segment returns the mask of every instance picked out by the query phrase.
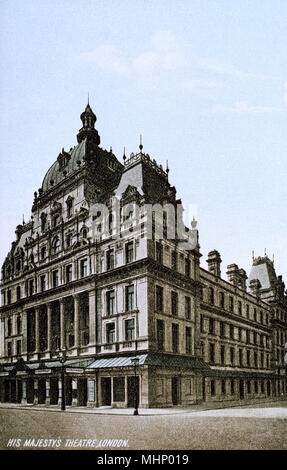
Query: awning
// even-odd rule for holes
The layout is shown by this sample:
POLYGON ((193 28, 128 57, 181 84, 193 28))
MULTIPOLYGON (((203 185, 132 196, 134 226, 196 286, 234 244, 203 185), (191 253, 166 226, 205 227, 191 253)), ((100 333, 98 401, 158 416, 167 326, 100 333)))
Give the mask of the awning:
POLYGON ((147 354, 143 354, 128 356, 121 356, 106 358, 97 359, 85 369, 89 370, 92 369, 96 369, 122 367, 132 366, 131 360, 136 357, 139 359, 139 365, 152 366, 166 368, 176 368, 183 369, 196 370, 209 369, 209 366, 204 363, 201 359, 193 357, 186 357, 164 354, 151 353, 147 354))

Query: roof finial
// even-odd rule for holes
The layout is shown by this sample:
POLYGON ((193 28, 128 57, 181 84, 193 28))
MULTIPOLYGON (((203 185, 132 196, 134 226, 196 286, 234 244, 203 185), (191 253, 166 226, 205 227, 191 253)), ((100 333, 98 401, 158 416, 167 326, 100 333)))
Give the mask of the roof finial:
POLYGON ((125 152, 125 148, 124 146, 123 153, 123 159, 125 163, 126 157, 125 152))
POLYGON ((264 256, 266 256, 266 247, 264 250, 264 256))
POLYGON ((140 153, 142 153, 143 146, 142 143, 142 136, 140 133, 140 146, 139 144, 140 153))
POLYGON ((88 93, 88 106, 89 104, 89 91, 88 93))
POLYGON ((25 225, 24 214, 22 214, 22 225, 25 225))
POLYGON ((166 173, 169 173, 168 160, 166 160, 166 173))
POLYGON ((252 259, 254 262, 254 250, 252 250, 252 259))

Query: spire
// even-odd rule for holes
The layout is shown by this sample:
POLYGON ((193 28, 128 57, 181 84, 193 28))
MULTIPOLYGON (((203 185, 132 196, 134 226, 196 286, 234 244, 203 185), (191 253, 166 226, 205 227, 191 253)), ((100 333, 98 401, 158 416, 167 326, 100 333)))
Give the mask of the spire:
POLYGON ((142 153, 143 146, 142 143, 142 135, 140 135, 140 146, 139 144, 140 153, 142 153))
POLYGON ((92 109, 89 103, 89 93, 88 96, 88 102, 84 112, 80 115, 80 117, 82 121, 83 126, 79 131, 78 136, 77 134, 77 139, 79 143, 86 138, 92 139, 98 146, 100 143, 100 138, 97 131, 94 126, 96 122, 97 118, 92 109))

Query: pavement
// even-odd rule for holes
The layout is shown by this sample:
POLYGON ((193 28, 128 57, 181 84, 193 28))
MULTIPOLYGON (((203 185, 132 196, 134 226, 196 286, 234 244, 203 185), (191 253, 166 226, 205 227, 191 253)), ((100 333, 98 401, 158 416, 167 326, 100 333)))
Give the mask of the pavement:
MULTIPOLYGON (((194 413, 198 415, 210 416, 217 415, 220 409, 222 416, 242 416, 242 410, 249 409, 248 415, 255 417, 268 417, 267 409, 274 410, 269 412, 270 417, 287 418, 287 401, 277 400, 271 401, 263 401, 243 402, 233 401, 195 404, 188 407, 154 408, 139 408, 138 414, 143 416, 166 415, 176 415, 194 413), (232 411, 230 415, 230 408, 232 411), (264 412, 259 410, 265 410, 264 412)), ((82 413, 106 415, 133 415, 135 408, 118 408, 109 406, 93 407, 83 407, 67 406, 65 412, 72 413, 82 413)), ((54 405, 49 406, 29 404, 0 403, 0 408, 11 409, 31 410, 36 411, 62 412, 60 406, 54 405)), ((247 414, 243 412, 243 417, 247 414)))

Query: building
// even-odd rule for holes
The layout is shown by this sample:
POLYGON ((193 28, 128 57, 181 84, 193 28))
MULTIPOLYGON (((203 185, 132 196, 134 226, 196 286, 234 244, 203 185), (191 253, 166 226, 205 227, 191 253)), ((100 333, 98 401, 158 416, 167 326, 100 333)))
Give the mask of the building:
POLYGON ((280 397, 286 394, 286 370, 283 355, 287 324, 287 300, 282 278, 276 276, 273 264, 266 256, 255 260, 250 275, 251 291, 247 290, 247 275, 234 264, 228 269, 229 283, 220 277, 220 254, 215 250, 208 255, 208 272, 200 267, 200 250, 196 222, 192 221, 191 228, 185 227, 182 220, 181 201, 176 198, 176 190, 168 181, 169 168, 164 169, 139 147, 139 152, 120 162, 112 152, 100 148, 100 136, 95 128, 96 117, 89 104, 81 115, 82 126, 77 136, 77 145, 68 151, 63 150, 45 175, 42 186, 34 195, 31 220, 16 227, 16 237, 2 267, 1 290, 1 326, 0 401, 6 402, 60 405, 63 395, 61 373, 65 374, 64 391, 66 404, 81 406, 134 406, 137 400, 141 407, 188 406, 205 400, 212 401, 280 397))

